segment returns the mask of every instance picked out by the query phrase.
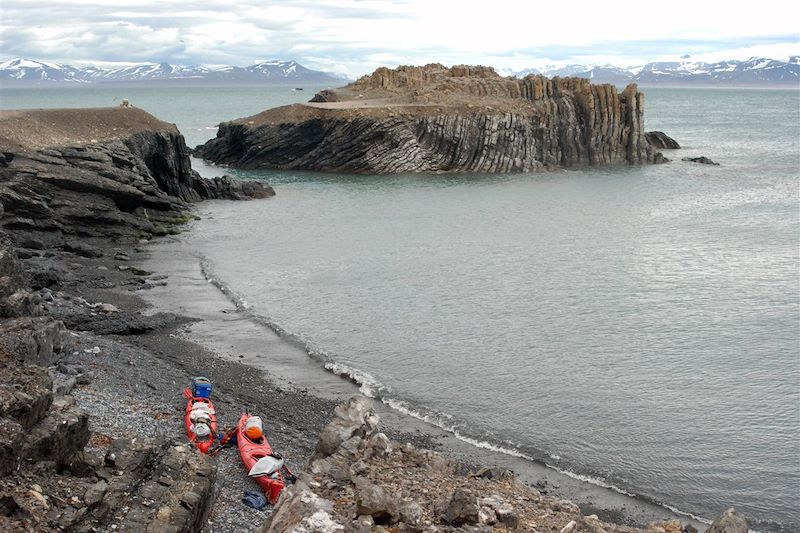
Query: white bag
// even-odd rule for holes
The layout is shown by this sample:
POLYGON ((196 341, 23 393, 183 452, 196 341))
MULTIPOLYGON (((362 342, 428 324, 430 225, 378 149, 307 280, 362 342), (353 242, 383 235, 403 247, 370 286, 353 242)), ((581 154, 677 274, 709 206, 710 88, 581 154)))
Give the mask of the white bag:
POLYGON ((192 425, 190 429, 197 437, 201 438, 206 437, 210 435, 211 431, 210 427, 205 423, 198 423, 192 425))
POLYGON ((248 476, 253 477, 269 475, 279 470, 284 466, 284 460, 271 456, 265 456, 258 460, 249 471, 248 476))

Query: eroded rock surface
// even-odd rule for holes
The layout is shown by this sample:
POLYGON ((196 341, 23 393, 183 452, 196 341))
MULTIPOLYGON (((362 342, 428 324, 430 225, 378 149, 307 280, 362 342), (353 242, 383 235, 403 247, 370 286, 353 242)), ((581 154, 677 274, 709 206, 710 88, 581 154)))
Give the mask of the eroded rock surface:
MULTIPOLYGON (((189 203, 211 198, 240 199, 275 194, 268 185, 238 184, 227 178, 204 179, 191 169, 190 153, 176 127, 156 119, 142 110, 129 108, 0 111, 0 151, 4 154, 0 172, 0 202, 3 227, 16 232, 46 232, 51 234, 106 237, 160 235, 177 232, 176 226, 188 221, 187 210, 189 203)), ((92 254, 80 243, 64 243, 80 255, 92 254)))
POLYGON ((390 173, 446 171, 474 172, 518 172, 557 167, 653 163, 664 159, 647 141, 643 125, 644 95, 632 84, 619 93, 613 85, 593 85, 586 79, 528 76, 522 79, 500 77, 492 68, 433 64, 420 67, 381 68, 344 88, 323 91, 308 103, 281 107, 253 116, 221 124, 216 138, 197 148, 195 152, 208 160, 242 168, 268 168, 367 173, 390 173))

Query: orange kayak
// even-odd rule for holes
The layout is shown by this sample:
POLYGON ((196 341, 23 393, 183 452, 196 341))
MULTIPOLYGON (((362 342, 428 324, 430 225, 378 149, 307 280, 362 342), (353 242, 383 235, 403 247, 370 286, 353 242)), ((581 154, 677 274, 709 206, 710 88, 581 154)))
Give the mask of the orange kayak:
POLYGON ((275 454, 265 436, 254 439, 249 438, 244 430, 248 420, 252 415, 245 413, 241 417, 237 427, 237 444, 239 452, 245 467, 262 489, 269 502, 274 505, 277 501, 281 491, 285 487, 284 471, 293 478, 292 474, 284 464, 282 459, 279 455, 275 454))
POLYGON ((210 399, 201 397, 193 397, 189 387, 184 392, 184 396, 188 399, 185 411, 185 420, 186 432, 189 439, 201 452, 208 453, 209 449, 213 446, 217 431, 217 418, 215 410, 210 399), (190 417, 193 409, 197 403, 202 403, 207 404, 210 421, 209 425, 211 431, 209 435, 200 437, 194 433, 193 429, 194 425, 190 417))

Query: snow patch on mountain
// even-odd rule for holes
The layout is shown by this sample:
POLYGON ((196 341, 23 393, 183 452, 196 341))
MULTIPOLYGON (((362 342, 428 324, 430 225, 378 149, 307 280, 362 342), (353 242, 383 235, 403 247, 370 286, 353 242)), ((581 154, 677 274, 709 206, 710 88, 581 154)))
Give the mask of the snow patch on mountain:
POLYGON ((623 68, 607 64, 594 64, 584 65, 572 64, 558 67, 550 65, 540 69, 526 69, 517 71, 515 75, 522 77, 530 73, 540 73, 548 77, 561 77, 574 76, 590 79, 595 83, 610 83, 618 85, 637 83, 644 85, 766 85, 798 86, 797 81, 800 77, 800 57, 793 56, 788 62, 765 58, 755 57, 745 61, 729 60, 712 63, 693 61, 687 55, 679 61, 657 62, 623 68))
POLYGON ((248 67, 226 66, 212 68, 200 65, 191 66, 175 65, 168 63, 149 63, 113 68, 104 68, 95 66, 75 67, 20 58, 16 58, 0 63, 0 81, 13 83, 20 82, 34 83, 57 82, 77 83, 155 81, 168 80, 202 80, 225 83, 232 82, 255 82, 270 81, 276 83, 295 83, 340 84, 348 80, 339 76, 306 68, 294 61, 271 60, 259 62, 248 67))

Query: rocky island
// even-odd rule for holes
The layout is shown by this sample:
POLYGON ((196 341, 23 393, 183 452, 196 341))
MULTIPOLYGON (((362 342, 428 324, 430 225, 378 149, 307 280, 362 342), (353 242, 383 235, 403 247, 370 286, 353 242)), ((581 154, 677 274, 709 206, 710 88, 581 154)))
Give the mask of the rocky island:
POLYGON ((620 92, 611 84, 595 85, 583 78, 501 77, 490 67, 428 65, 420 67, 402 66, 395 69, 381 68, 345 87, 319 92, 309 103, 284 106, 219 125, 217 137, 196 148, 196 154, 211 162, 245 169, 266 168, 358 173, 453 172, 493 173, 524 172, 561 167, 655 163, 665 160, 648 141, 644 129, 644 96, 633 83, 620 92))
MULTIPOLYGON (((270 379, 250 366, 218 357, 213 350, 180 337, 181 326, 197 319, 164 312, 150 313, 137 292, 168 282, 165 277, 135 266, 146 258, 149 239, 178 232, 193 215, 190 204, 208 198, 262 198, 275 194, 267 184, 234 182, 229 178, 203 179, 191 170, 187 147, 177 129, 139 110, 122 108, 0 112, 0 427, 0 531, 111 531, 420 532, 486 532, 509 529, 555 533, 691 533, 695 528, 676 519, 640 526, 613 524, 614 513, 602 515, 518 482, 510 470, 463 463, 426 449, 430 441, 399 428, 382 428, 369 400, 359 396, 339 405, 270 379), (299 474, 297 484, 285 490, 274 509, 259 512, 241 505, 242 490, 253 488, 233 453, 209 458, 187 444, 182 427, 183 406, 182 389, 200 368, 216 385, 214 400, 225 427, 231 425, 243 405, 263 415, 270 425, 270 440, 299 474)), ((712 526, 713 533, 746 533, 746 520, 731 509, 712 526)))

